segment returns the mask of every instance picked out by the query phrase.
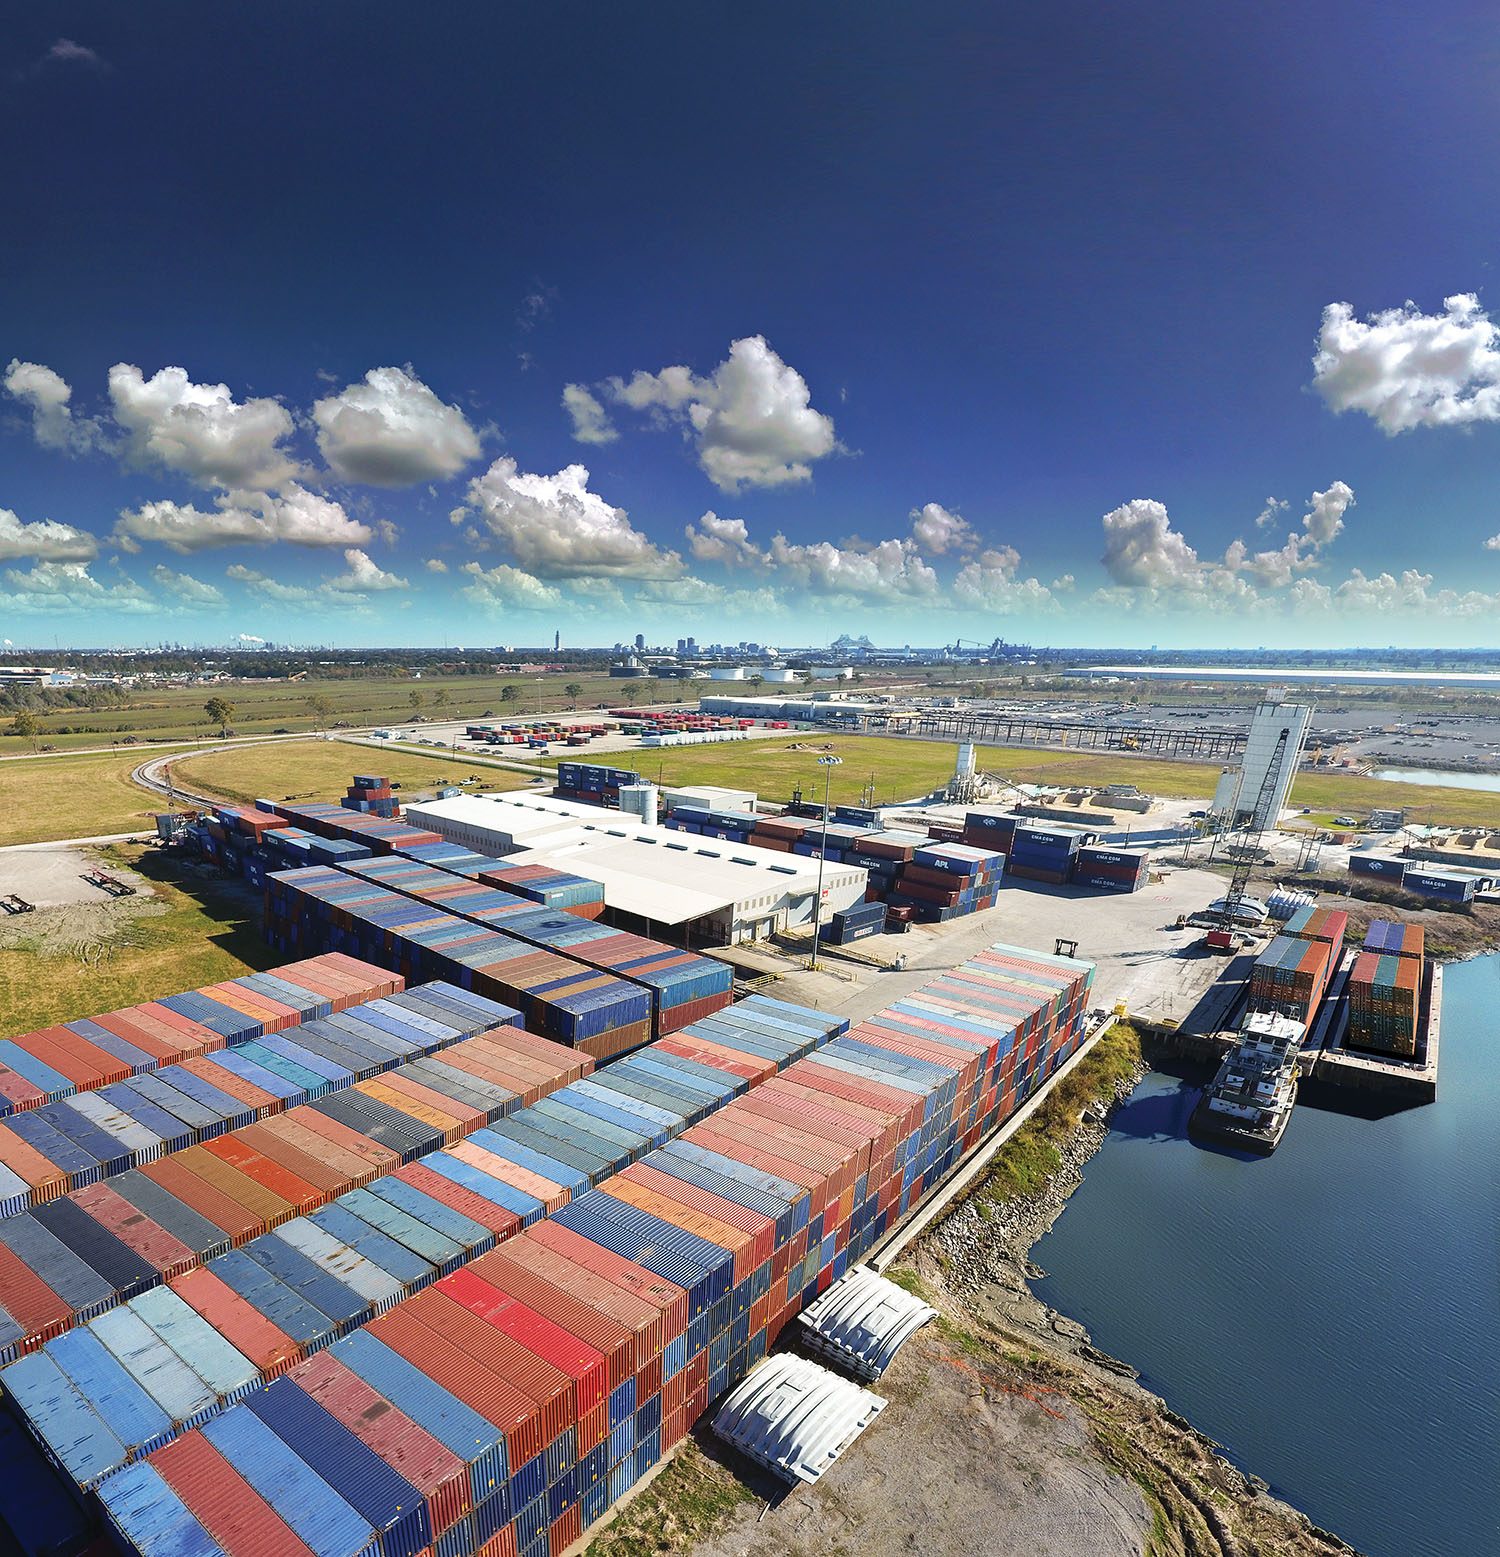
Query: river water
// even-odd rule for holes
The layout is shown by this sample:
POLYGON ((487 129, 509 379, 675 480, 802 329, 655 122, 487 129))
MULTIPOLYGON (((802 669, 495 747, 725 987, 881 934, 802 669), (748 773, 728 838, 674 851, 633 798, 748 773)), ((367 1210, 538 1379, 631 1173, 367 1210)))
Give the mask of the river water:
POLYGON ((1084 1323, 1100 1347, 1140 1368, 1143 1383, 1283 1497, 1372 1557, 1445 1557, 1500 1552, 1500 1022, 1500 954, 1446 969, 1438 1102, 1380 1118, 1361 1118, 1299 1102, 1282 1143, 1271 1158, 1250 1158, 1190 1145, 1184 1132, 1199 1085, 1157 1072, 1147 1077, 1115 1115, 1110 1135, 1052 1230, 1031 1257, 1050 1274, 1033 1285, 1041 1300, 1084 1323))
POLYGON ((1445 787, 1476 791, 1500 793, 1500 773, 1475 773, 1462 771, 1395 768, 1371 769, 1371 778, 1394 782, 1445 787))

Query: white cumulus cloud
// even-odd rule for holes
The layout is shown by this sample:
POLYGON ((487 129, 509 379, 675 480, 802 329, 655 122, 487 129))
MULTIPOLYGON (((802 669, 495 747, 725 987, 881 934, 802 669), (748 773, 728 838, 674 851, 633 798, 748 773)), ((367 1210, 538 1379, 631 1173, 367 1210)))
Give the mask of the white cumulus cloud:
POLYGON ((1112 580, 1118 585, 1158 589, 1169 588, 1200 577, 1202 566, 1196 552, 1181 533, 1172 529, 1165 505, 1155 500, 1135 499, 1104 515, 1105 551, 1101 561, 1112 580))
MULTIPOLYGON (((1034 577, 1024 578, 1016 576, 1021 557, 1012 547, 984 551, 961 568, 953 581, 953 597, 960 605, 968 609, 1004 615, 1055 609, 1056 605, 1052 590, 1034 577)), ((1064 587, 1072 587, 1070 578, 1064 587)))
POLYGON ((764 565, 768 559, 766 554, 750 542, 745 521, 738 519, 721 519, 713 510, 707 510, 699 519, 696 526, 689 524, 685 531, 691 555, 699 561, 719 563, 727 567, 764 565))
POLYGON ((804 545, 792 543, 779 533, 772 540, 769 554, 770 566, 785 573, 794 583, 815 591, 836 595, 916 598, 925 599, 936 597, 940 589, 937 574, 920 556, 913 541, 889 539, 858 550, 825 542, 804 545))
POLYGON ((11 359, 3 382, 7 394, 27 407, 31 414, 33 434, 39 446, 59 452, 78 454, 87 452, 106 443, 97 420, 75 417, 71 408, 72 388, 60 375, 45 365, 11 359))
POLYGON ((616 441, 619 435, 601 402, 583 385, 571 383, 564 385, 562 402, 573 422, 573 438, 578 442, 595 445, 604 445, 616 441))
MULTIPOLYGON (((543 579, 607 575, 642 578, 675 576, 681 572, 681 557, 675 552, 661 550, 630 524, 627 514, 588 488, 589 470, 580 464, 569 465, 552 476, 522 472, 513 458, 503 455, 469 485, 467 499, 492 534, 510 549, 522 568, 543 579)), ((455 524, 464 522, 468 511, 459 508, 450 516, 455 524)))
POLYGON ((312 411, 319 447, 332 470, 346 481, 384 487, 401 487, 454 477, 481 452, 479 438, 458 406, 444 403, 410 368, 382 367, 368 371, 363 383, 348 386, 340 394, 316 401, 312 411))
POLYGON ((343 592, 378 592, 409 587, 407 580, 380 568, 363 550, 352 548, 344 550, 346 572, 327 581, 329 588, 343 592))
POLYGON ((123 510, 113 535, 128 549, 142 542, 157 542, 180 554, 234 544, 264 544, 279 541, 309 547, 362 545, 373 539, 372 528, 349 517, 341 505, 291 482, 281 493, 235 491, 219 495, 212 510, 164 499, 145 503, 135 510, 123 510))
POLYGON ((1500 551, 1500 533, 1489 538, 1483 543, 1485 548, 1491 550, 1500 551))
POLYGON ((913 509, 909 516, 913 522, 913 536, 919 546, 925 553, 939 556, 962 550, 975 541, 974 532, 968 522, 939 503, 929 502, 921 507, 913 509))
POLYGON ((11 590, 0 595, 0 607, 27 613, 75 613, 83 611, 139 615, 155 613, 159 608, 157 601, 137 582, 124 578, 116 585, 106 585, 92 576, 86 563, 42 561, 27 571, 7 570, 5 576, 11 590))
POLYGON ((449 572, 448 564, 440 558, 430 558, 425 560, 424 565, 428 571, 437 574, 445 574, 449 572))
POLYGON ((482 608, 506 610, 555 610, 564 606, 564 597, 561 591, 526 571, 504 564, 485 571, 477 561, 463 564, 462 571, 469 576, 469 582, 459 591, 469 600, 482 608))
POLYGON ((127 431, 130 454, 138 463, 160 465, 205 486, 245 489, 276 487, 296 478, 297 465, 280 445, 293 433, 293 419, 278 401, 260 397, 237 403, 227 385, 195 384, 181 367, 164 367, 148 380, 137 366, 120 362, 109 370, 108 383, 116 421, 127 431))
POLYGON ((1327 490, 1313 493, 1303 518, 1301 530, 1289 532, 1283 547, 1251 554, 1243 542, 1236 540, 1227 550, 1225 564, 1232 570, 1243 569, 1261 584, 1272 587, 1284 587, 1290 584, 1294 576, 1316 565, 1321 552, 1333 542, 1344 528, 1343 516, 1355 502, 1352 489, 1343 481, 1335 481, 1327 490))
POLYGON ((695 446, 701 467, 719 489, 733 494, 743 486, 772 487, 810 480, 812 462, 833 453, 838 447, 832 418, 811 408, 809 387, 801 374, 784 362, 761 335, 733 341, 728 358, 704 379, 684 366, 670 366, 655 374, 638 370, 628 382, 617 377, 606 381, 605 391, 615 403, 683 425, 695 446))
POLYGON ((214 585, 158 564, 152 570, 152 579, 163 591, 177 598, 189 607, 217 606, 225 601, 224 593, 214 585))
POLYGON ((0 562, 24 558, 68 562, 86 562, 97 556, 98 546, 95 537, 70 525, 46 520, 24 524, 12 510, 0 508, 0 562))
POLYGON ((1420 426, 1453 425, 1500 419, 1500 334, 1473 292, 1446 297, 1441 314, 1425 314, 1411 301, 1360 320, 1348 303, 1331 303, 1325 308, 1314 363, 1314 385, 1334 412, 1363 411, 1390 435, 1420 426))

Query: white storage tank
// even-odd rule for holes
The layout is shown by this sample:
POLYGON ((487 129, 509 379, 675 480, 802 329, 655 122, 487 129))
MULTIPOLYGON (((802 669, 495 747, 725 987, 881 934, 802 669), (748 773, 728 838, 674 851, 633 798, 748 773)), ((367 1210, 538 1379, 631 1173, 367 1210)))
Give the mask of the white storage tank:
POLYGON ((658 819, 658 790, 656 785, 648 783, 621 786, 619 790, 619 808, 622 813, 634 816, 649 825, 655 825, 658 819))

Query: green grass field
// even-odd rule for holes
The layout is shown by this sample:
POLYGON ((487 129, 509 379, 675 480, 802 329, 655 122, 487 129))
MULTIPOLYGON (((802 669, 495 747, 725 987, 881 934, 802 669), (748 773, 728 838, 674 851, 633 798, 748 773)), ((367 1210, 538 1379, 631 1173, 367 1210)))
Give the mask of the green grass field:
POLYGON ((162 801, 131 783, 129 775, 147 754, 132 748, 132 754, 102 754, 0 762, 0 846, 85 836, 98 836, 151 828, 150 813, 164 808, 162 801))
MULTIPOLYGON (((318 733, 326 719, 310 710, 309 699, 322 698, 330 705, 327 723, 360 726, 408 723, 418 712, 433 719, 504 717, 569 711, 574 702, 565 689, 576 682, 582 689, 576 701, 580 713, 604 703, 619 705, 629 684, 596 674, 560 672, 526 676, 438 675, 428 672, 420 680, 396 676, 195 686, 135 692, 124 706, 97 710, 73 709, 40 714, 38 743, 60 750, 106 746, 129 735, 143 741, 192 740, 217 734, 203 710, 209 696, 221 695, 234 705, 233 729, 243 737, 284 731, 318 733), (510 703, 501 700, 507 687, 516 695, 510 703), (423 700, 418 708, 410 701, 414 692, 423 700)), ((26 753, 32 744, 10 734, 10 716, 0 714, 0 755, 26 753)), ((653 693, 661 704, 683 695, 674 683, 661 683, 653 693)), ((650 694, 636 684, 630 695, 643 700, 650 694)))
MULTIPOLYGON (((784 742, 769 740, 610 754, 597 760, 636 768, 649 781, 671 784, 713 784, 753 790, 764 800, 785 800, 799 782, 806 799, 821 799, 824 774, 815 759, 826 748, 843 759, 833 771, 832 798, 837 803, 856 804, 870 794, 879 805, 911 799, 941 786, 953 772, 957 745, 892 737, 800 734, 784 742), (794 740, 816 749, 787 751, 794 740)), ((1086 787, 1129 783, 1160 797, 1211 798, 1220 766, 1155 760, 1123 754, 1096 754, 1041 748, 982 747, 978 748, 978 766, 1018 783, 1086 787)), ((1404 805, 1414 820, 1463 826, 1500 826, 1500 796, 1437 786, 1415 786, 1335 773, 1299 774, 1289 803, 1310 808, 1322 825, 1331 825, 1333 815, 1349 813, 1364 818, 1372 808, 1404 805)))
POLYGON ((263 746, 197 754, 173 764, 173 778, 185 787, 243 805, 258 798, 336 800, 343 796, 355 772, 381 774, 402 785, 403 794, 426 792, 478 776, 484 789, 526 788, 527 780, 519 773, 476 764, 472 758, 384 751, 338 741, 311 740, 267 743, 263 746))
MULTIPOLYGON (((859 803, 873 781, 873 797, 878 804, 909 800, 940 787, 955 770, 957 744, 874 736, 824 736, 805 733, 782 742, 771 740, 617 753, 598 759, 636 768, 648 780, 674 784, 714 784, 754 790, 764 799, 786 799, 799 782, 807 799, 822 798, 824 775, 816 760, 826 747, 843 760, 833 771, 831 794, 835 802, 859 803), (793 751, 785 749, 793 740, 816 749, 793 751)), ((1159 794, 1188 796, 1211 795, 1219 770, 1211 767, 1043 750, 980 747, 979 767, 1022 783, 1073 784, 1136 783, 1159 794)))
POLYGON ((106 867, 142 868, 167 912, 127 923, 121 934, 87 962, 67 953, 42 953, 28 947, 0 950, 0 1036, 9 1036, 198 987, 288 961, 262 941, 259 897, 244 888, 195 878, 187 892, 172 883, 165 862, 140 845, 117 845, 98 851, 106 867))

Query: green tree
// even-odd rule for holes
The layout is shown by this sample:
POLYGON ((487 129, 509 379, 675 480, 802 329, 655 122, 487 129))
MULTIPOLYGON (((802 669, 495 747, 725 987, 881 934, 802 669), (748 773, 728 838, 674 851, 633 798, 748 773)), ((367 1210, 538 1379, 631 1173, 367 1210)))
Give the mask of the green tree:
POLYGON ((423 706, 424 700, 423 694, 420 690, 413 688, 408 695, 408 703, 414 711, 420 710, 423 706))
POLYGON ((438 688, 434 693, 433 698, 433 707, 436 709, 442 709, 446 707, 448 702, 448 694, 446 689, 442 688, 438 688))
POLYGON ((582 695, 583 685, 577 682, 566 683, 564 690, 570 701, 572 707, 576 709, 578 698, 582 695))
POLYGON ((18 738, 30 741, 33 752, 37 748, 40 726, 36 715, 30 708, 22 707, 16 713, 12 722, 10 733, 18 738))
POLYGON ((515 702, 518 696, 518 689, 513 685, 506 685, 501 689, 500 700, 504 703, 511 703, 515 702))
POLYGON ((334 710, 331 701, 319 693, 306 698, 306 705, 309 712, 318 724, 318 728, 326 734, 327 728, 334 710))
POLYGON ((765 685, 765 678, 761 673, 755 672, 747 679, 750 686, 758 692, 765 685))
POLYGON ((229 727, 234 717, 235 709, 234 703, 218 695, 208 698, 204 706, 204 711, 210 722, 219 725, 221 732, 221 737, 228 736, 229 727))

